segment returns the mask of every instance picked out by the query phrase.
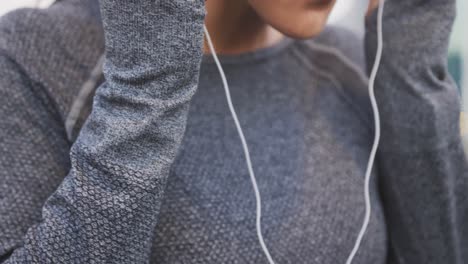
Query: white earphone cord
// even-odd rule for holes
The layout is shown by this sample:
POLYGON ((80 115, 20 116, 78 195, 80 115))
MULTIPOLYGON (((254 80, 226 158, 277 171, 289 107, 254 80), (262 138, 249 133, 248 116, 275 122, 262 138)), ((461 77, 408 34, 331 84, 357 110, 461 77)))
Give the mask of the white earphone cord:
POLYGON ((365 197, 365 215, 362 227, 359 233, 352 251, 347 259, 346 264, 351 264, 359 249, 363 238, 370 222, 371 212, 370 187, 370 181, 372 169, 379 144, 381 132, 380 121, 380 117, 377 102, 375 96, 374 88, 377 75, 381 61, 383 50, 383 15, 385 0, 379 0, 378 12, 377 29, 378 40, 376 56, 369 80, 369 94, 374 114, 375 132, 374 142, 371 151, 366 170, 364 191, 365 197))
POLYGON ((270 264, 275 264, 264 241, 263 236, 261 230, 261 198, 251 161, 247 143, 245 138, 239 121, 232 102, 229 88, 227 80, 223 69, 217 55, 209 33, 205 25, 204 29, 210 50, 220 73, 224 87, 226 95, 228 105, 238 131, 242 144, 249 173, 252 183, 255 194, 256 200, 256 226, 258 238, 261 246, 270 264))
MULTIPOLYGON (((374 92, 374 87, 375 81, 382 55, 383 45, 382 26, 384 3, 385 0, 379 0, 380 4, 378 8, 378 42, 377 53, 369 81, 369 92, 375 119, 375 136, 373 145, 366 170, 365 181, 365 215, 363 224, 352 251, 347 259, 346 264, 351 264, 360 246, 370 220, 371 211, 370 192, 370 178, 372 169, 380 139, 380 120, 378 108, 374 92)), ((223 84, 226 95, 228 105, 242 143, 247 166, 252 183, 256 199, 256 226, 258 239, 264 253, 270 264, 275 264, 275 263, 264 241, 261 228, 261 197, 250 157, 248 146, 235 110, 232 102, 228 83, 224 71, 217 55, 209 33, 205 25, 204 28, 205 33, 210 50, 219 71, 223 84)))

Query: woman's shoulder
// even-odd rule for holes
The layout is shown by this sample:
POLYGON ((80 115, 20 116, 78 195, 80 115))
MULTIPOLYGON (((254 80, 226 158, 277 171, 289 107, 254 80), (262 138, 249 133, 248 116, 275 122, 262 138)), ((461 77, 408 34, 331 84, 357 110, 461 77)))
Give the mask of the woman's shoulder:
POLYGON ((94 66, 96 62, 104 51, 104 36, 99 14, 98 0, 62 0, 45 9, 25 8, 15 10, 0 17, 0 53, 10 58, 23 68, 26 73, 34 80, 39 82, 63 75, 69 70, 74 71, 72 75, 66 77, 71 79, 79 74, 85 74, 79 70, 87 71, 94 66))
POLYGON ((368 86, 368 77, 365 70, 364 61, 364 48, 362 38, 344 28, 329 26, 319 35, 311 39, 296 41, 294 48, 299 53, 301 58, 306 58, 307 63, 304 63, 304 67, 310 68, 310 72, 319 77, 322 82, 326 82, 336 87, 338 92, 346 94, 346 96, 352 103, 360 108, 366 120, 370 120, 371 114, 371 108, 367 86, 368 86))
POLYGON ((104 35, 99 14, 98 0, 62 0, 45 9, 25 8, 10 12, 0 18, 0 55, 14 62, 21 70, 23 75, 34 83, 38 84, 51 96, 63 118, 65 120, 69 114, 73 104, 81 91, 93 76, 93 72, 96 68, 104 51, 104 35))
POLYGON ((311 38, 299 41, 296 41, 296 45, 305 56, 311 57, 315 57, 317 53, 332 58, 336 58, 343 64, 350 64, 355 68, 365 72, 365 64, 364 45, 363 38, 358 36, 357 34, 342 27, 329 25, 318 35, 311 38))
POLYGON ((357 34, 343 27, 330 25, 325 28, 321 34, 314 38, 310 40, 318 45, 322 45, 330 47, 335 49, 340 52, 349 59, 361 69, 365 69, 365 65, 364 44, 363 38, 357 34))
POLYGON ((341 84, 347 87, 352 86, 357 88, 361 93, 364 92, 368 82, 368 78, 365 69, 363 39, 346 29, 333 26, 327 26, 321 34, 310 39, 296 41, 294 48, 313 65, 315 69, 320 69, 320 71, 333 78, 341 84))
POLYGON ((363 40, 353 33, 343 28, 331 26, 328 26, 321 34, 310 39, 296 41, 293 47, 297 53, 301 53, 301 57, 306 58, 310 65, 316 70, 318 69, 325 74, 333 78, 345 87, 357 87, 361 94, 366 92, 365 89, 367 87, 368 79, 365 69, 363 40))
POLYGON ((99 14, 98 0, 65 0, 56 2, 46 9, 30 8, 23 8, 15 10, 6 14, 0 18, 0 50, 14 57, 21 51, 27 55, 33 51, 41 53, 34 55, 38 56, 49 53, 55 48, 70 49, 74 48, 73 53, 79 53, 83 51, 83 46, 99 48, 101 46, 103 49, 103 32, 99 14))

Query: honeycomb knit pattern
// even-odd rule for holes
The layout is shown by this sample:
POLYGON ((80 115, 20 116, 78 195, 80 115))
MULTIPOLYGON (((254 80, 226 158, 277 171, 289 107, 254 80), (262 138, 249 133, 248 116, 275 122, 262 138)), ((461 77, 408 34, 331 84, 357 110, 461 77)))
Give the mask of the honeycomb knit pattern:
MULTIPOLYGON (((255 234, 255 202, 238 138, 226 105, 219 75, 211 57, 203 54, 204 0, 100 0, 100 7, 96 0, 61 0, 45 10, 21 9, 0 18, 0 264, 47 263, 267 263, 255 234), (105 50, 104 84, 83 99, 83 88, 99 81, 94 72, 105 50), (76 126, 69 130, 67 122, 78 100, 86 100, 76 126)), ((221 56, 232 90, 232 95, 249 143, 263 201, 263 224, 266 243, 277 263, 337 264, 345 262, 361 225, 364 211, 363 182, 365 168, 373 138, 372 114, 367 93, 366 78, 359 67, 365 59, 353 36, 340 31, 327 30, 314 40, 298 41, 287 39, 272 47, 236 56, 221 56), (342 52, 353 55, 348 60, 342 52)), ((376 85, 382 123, 382 140, 372 180, 373 216, 355 263, 364 264, 451 263, 460 264, 468 262, 468 163, 460 134, 460 99, 446 66, 448 40, 455 13, 455 0, 387 0, 384 18, 384 54, 376 85)), ((376 47, 376 13, 367 19, 365 61, 371 66, 376 47)))

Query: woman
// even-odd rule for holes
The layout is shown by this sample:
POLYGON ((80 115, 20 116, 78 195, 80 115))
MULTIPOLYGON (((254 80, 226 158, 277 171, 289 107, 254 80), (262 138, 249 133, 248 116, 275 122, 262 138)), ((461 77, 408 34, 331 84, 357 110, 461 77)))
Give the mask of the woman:
MULTIPOLYGON (((364 215, 363 178, 374 135, 373 118, 363 72, 364 56, 353 35, 337 29, 323 29, 335 1, 279 1, 263 0, 221 1, 153 0, 129 1, 101 0, 101 14, 95 1, 63 0, 44 11, 20 10, 1 18, 1 27, 1 159, 0 254, 6 263, 267 263, 257 239, 255 227, 255 201, 238 136, 226 103, 219 74, 211 56, 203 53, 203 23, 207 24, 229 80, 233 99, 248 141, 262 199, 262 222, 265 241, 276 263, 344 263, 354 244, 364 215), (94 94, 93 89, 100 82, 99 61, 105 49, 104 82, 94 94), (101 15, 103 23, 105 43, 99 23, 101 15)), ((447 45, 455 7, 455 0, 388 0, 384 17, 384 54, 376 85, 377 100, 381 109, 382 139, 371 186, 372 214, 370 224, 354 263, 465 263, 468 259, 467 201, 468 163, 462 147, 458 122, 460 109, 458 94, 446 70, 447 45)), ((367 19, 366 50, 367 65, 371 65, 376 48, 376 12, 367 19)))

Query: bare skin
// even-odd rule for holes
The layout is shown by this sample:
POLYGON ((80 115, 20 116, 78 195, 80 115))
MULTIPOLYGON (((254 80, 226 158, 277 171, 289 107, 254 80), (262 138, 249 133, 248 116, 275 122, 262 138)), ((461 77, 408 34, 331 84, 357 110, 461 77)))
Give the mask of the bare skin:
MULTIPOLYGON (((207 12, 206 23, 218 54, 238 54, 259 49, 273 45, 279 41, 286 35, 294 38, 303 39, 310 38, 319 34, 325 26, 336 0, 238 0, 234 1, 230 0, 208 0, 206 3, 207 12)), ((373 10, 377 6, 378 0, 371 0, 369 10, 373 10)), ((210 52, 205 44, 205 54, 210 52)))
POLYGON ((379 0, 370 0, 369 5, 367 12, 367 16, 371 14, 373 10, 375 10, 379 5, 379 0))

